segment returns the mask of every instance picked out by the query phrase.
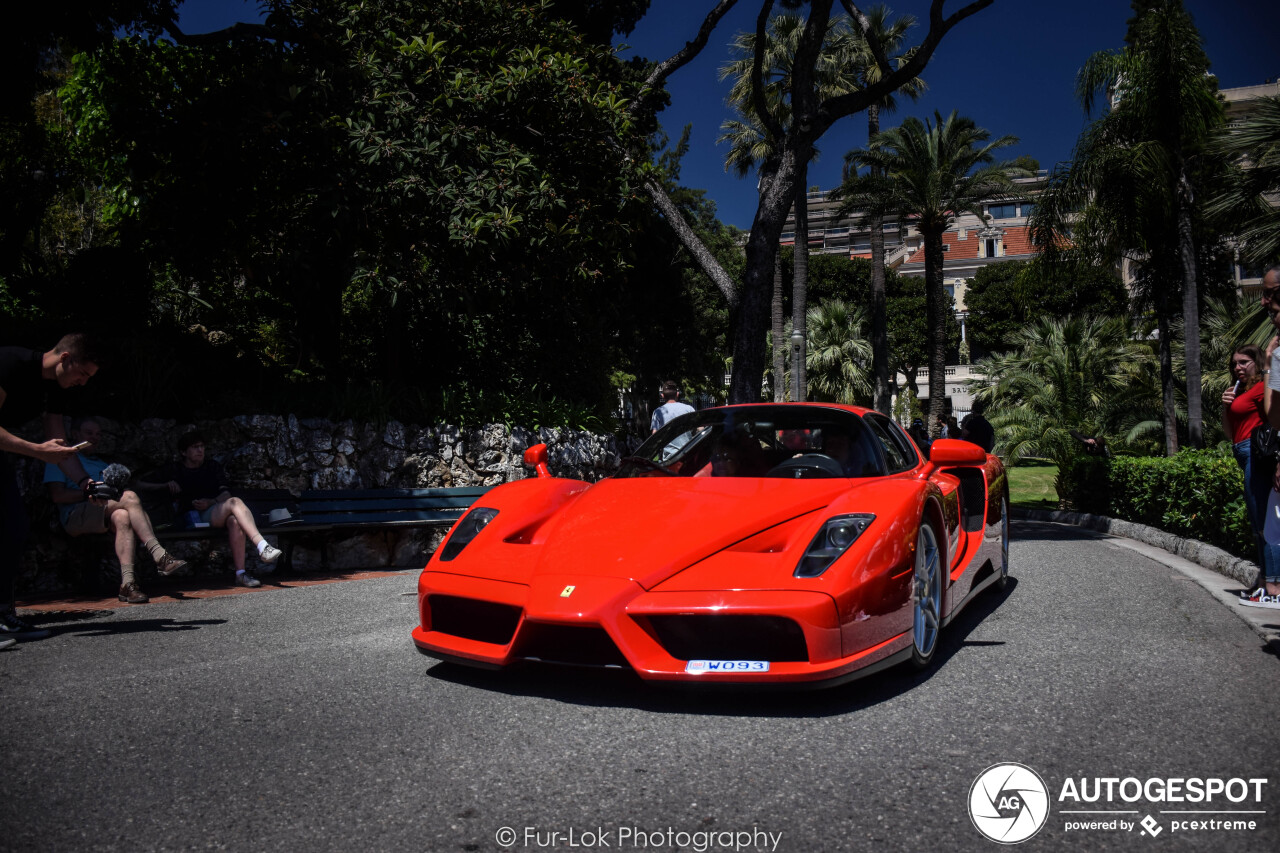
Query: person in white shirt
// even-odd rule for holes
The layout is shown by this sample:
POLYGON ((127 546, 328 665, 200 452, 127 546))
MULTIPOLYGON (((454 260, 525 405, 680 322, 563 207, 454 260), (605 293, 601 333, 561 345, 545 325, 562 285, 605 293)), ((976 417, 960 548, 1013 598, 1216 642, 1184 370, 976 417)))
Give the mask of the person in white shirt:
POLYGON ((661 394, 665 402, 658 408, 654 412, 651 419, 651 434, 667 423, 679 416, 696 411, 693 407, 678 401, 680 394, 679 389, 675 382, 668 380, 662 385, 661 394))

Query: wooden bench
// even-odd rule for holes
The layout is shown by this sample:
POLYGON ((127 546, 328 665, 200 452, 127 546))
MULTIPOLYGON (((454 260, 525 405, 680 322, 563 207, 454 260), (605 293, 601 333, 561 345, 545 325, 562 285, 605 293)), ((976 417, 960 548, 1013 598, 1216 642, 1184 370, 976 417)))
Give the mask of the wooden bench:
POLYGON ((292 568, 292 555, 296 537, 303 534, 341 530, 354 531, 412 527, 448 527, 453 525, 479 497, 486 493, 490 487, 467 487, 463 488, 345 490, 307 490, 289 508, 292 517, 281 522, 259 526, 264 535, 279 537, 281 551, 280 568, 287 571, 292 568))
MULTIPOLYGON (((270 515, 273 510, 286 509, 293 515, 297 514, 297 499, 289 490, 277 489, 232 489, 230 494, 241 499, 249 508, 260 530, 268 530, 271 526, 270 515)), ((179 539, 198 540, 206 539, 225 532, 225 528, 181 526, 181 520, 171 509, 167 501, 159 503, 144 500, 144 506, 150 515, 158 540, 162 541, 179 539)))

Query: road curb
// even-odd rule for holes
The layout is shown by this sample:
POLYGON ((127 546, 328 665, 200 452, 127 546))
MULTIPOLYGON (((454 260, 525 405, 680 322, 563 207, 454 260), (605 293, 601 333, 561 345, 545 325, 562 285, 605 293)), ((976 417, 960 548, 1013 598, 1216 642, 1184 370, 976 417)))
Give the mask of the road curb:
POLYGON ((1138 541, 1156 547, 1236 581, 1248 589, 1254 589, 1261 581, 1262 574, 1260 568, 1250 560, 1237 557, 1221 549, 1193 539, 1187 539, 1153 527, 1099 515, 1066 511, 1037 510, 1014 507, 1010 509, 1010 518, 1067 524, 1138 541))

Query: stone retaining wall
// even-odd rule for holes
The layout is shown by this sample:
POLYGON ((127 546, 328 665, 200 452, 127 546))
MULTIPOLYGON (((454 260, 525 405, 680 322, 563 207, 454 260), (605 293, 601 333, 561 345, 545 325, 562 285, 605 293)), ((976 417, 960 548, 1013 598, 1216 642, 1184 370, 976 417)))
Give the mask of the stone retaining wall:
MULTIPOLYGON (((493 425, 468 430, 445 425, 422 427, 394 422, 378 425, 305 418, 255 415, 192 424, 154 419, 133 425, 102 418, 103 438, 95 452, 106 460, 123 463, 139 476, 177 458, 177 437, 194 426, 205 434, 209 454, 223 465, 234 484, 246 489, 286 489, 298 494, 307 489, 419 488, 495 485, 533 475, 522 463, 523 450, 540 442, 548 445, 550 469, 555 476, 595 481, 617 469, 623 450, 613 437, 555 428, 534 430, 493 425)), ((13 457, 33 524, 19 584, 19 595, 46 594, 90 586, 107 588, 120 582, 109 536, 70 538, 61 530, 54 507, 42 485, 44 464, 25 457, 13 457)), ((422 566, 445 530, 429 528, 358 534, 318 534, 297 538, 293 568, 301 570, 422 566)), ((180 542, 172 550, 192 565, 183 572, 224 573, 231 571, 225 536, 217 536, 208 542, 180 542)), ((155 573, 149 557, 141 553, 136 561, 143 586, 155 573)), ((40 424, 33 422, 20 434, 39 441, 40 424)), ((249 570, 267 570, 258 566, 250 548, 249 570)))
POLYGON ((1263 576, 1259 567, 1251 561, 1233 555, 1217 547, 1142 524, 1098 515, 1059 510, 1055 511, 1013 508, 1011 516, 1037 521, 1047 521, 1071 525, 1130 539, 1157 547, 1237 581, 1251 590, 1262 583, 1263 576))

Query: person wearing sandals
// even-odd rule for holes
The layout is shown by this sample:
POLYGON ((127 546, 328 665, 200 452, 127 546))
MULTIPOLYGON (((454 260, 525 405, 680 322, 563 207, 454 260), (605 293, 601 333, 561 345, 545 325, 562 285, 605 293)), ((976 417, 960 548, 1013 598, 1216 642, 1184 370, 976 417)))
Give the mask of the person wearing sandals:
POLYGON ((169 490, 181 514, 195 512, 202 523, 227 529, 232 559, 236 572, 235 584, 247 587, 258 587, 262 584, 245 570, 246 537, 257 549, 260 562, 269 564, 277 560, 282 552, 269 544, 258 530, 251 511, 243 501, 231 495, 229 481, 220 465, 214 460, 206 458, 206 444, 202 433, 193 430, 181 436, 178 443, 181 459, 139 481, 139 488, 158 491, 169 490))
MULTIPOLYGON (((150 599, 136 581, 134 561, 136 536, 153 558, 160 574, 167 577, 187 564, 168 553, 157 540, 149 517, 135 492, 126 488, 117 499, 100 499, 80 487, 56 465, 47 462, 43 480, 54 503, 60 507, 60 523, 69 535, 76 536, 114 531, 116 553, 121 569, 121 584, 118 595, 120 601, 128 603, 146 603, 150 599)), ((86 442, 92 447, 100 443, 102 427, 94 418, 80 417, 73 420, 71 426, 72 443, 86 442)), ((78 454, 79 462, 92 481, 101 481, 108 463, 104 461, 83 451, 78 454)))

